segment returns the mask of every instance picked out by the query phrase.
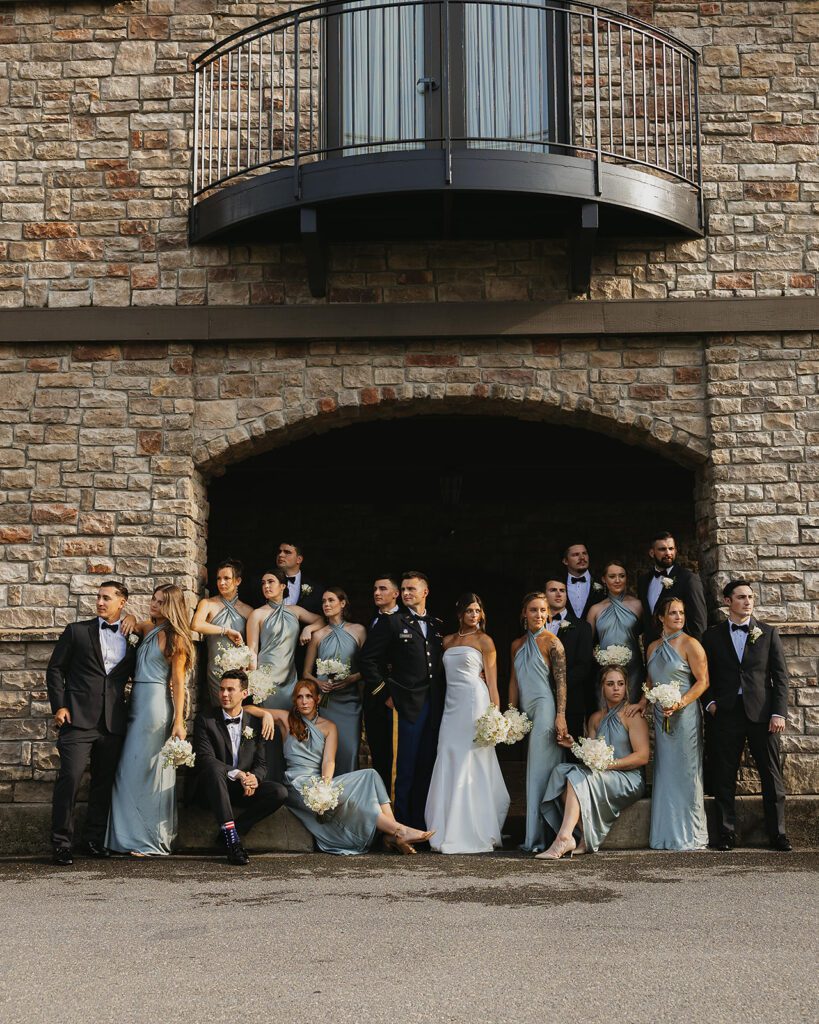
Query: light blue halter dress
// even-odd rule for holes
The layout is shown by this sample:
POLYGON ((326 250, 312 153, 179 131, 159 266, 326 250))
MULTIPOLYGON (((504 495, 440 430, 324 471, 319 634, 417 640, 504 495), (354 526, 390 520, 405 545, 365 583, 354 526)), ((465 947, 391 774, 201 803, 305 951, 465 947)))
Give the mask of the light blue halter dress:
MULTIPOLYGON (((233 646, 232 642, 222 635, 208 634, 206 638, 207 656, 207 680, 209 696, 211 701, 215 707, 220 706, 219 693, 219 685, 223 671, 215 665, 215 660, 222 651, 233 646)), ((241 633, 243 640, 246 640, 246 619, 237 611, 235 606, 239 599, 237 595, 231 602, 220 596, 223 605, 210 621, 212 625, 236 630, 241 633)))
POLYGON ((272 612, 262 622, 259 633, 259 648, 257 659, 257 666, 268 665, 272 670, 272 678, 276 685, 276 692, 266 699, 261 706, 282 710, 291 710, 293 692, 297 678, 295 657, 300 631, 299 619, 282 603, 268 602, 272 612))
POLYGON ((639 641, 639 631, 640 621, 637 615, 626 606, 622 597, 609 596, 610 605, 599 614, 596 623, 596 628, 600 649, 615 645, 627 646, 631 652, 631 659, 625 667, 628 677, 629 700, 633 703, 640 701, 645 674, 642 654, 639 641))
MULTIPOLYGON (((338 748, 336 758, 336 771, 345 773, 357 770, 361 729, 362 704, 360 683, 354 683, 323 697, 321 711, 322 716, 336 724, 338 731, 338 748)), ((350 674, 356 674, 359 647, 355 638, 342 624, 328 626, 331 632, 320 641, 316 659, 335 659, 350 665, 350 674)), ((328 678, 316 672, 316 678, 323 679, 328 678)))

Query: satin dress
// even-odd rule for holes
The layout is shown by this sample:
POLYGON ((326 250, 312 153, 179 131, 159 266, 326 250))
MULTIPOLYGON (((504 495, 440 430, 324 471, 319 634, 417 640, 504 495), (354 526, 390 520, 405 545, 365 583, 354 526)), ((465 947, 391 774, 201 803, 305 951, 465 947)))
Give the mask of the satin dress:
MULTIPOLYGON (((551 776, 543 799, 542 815, 556 835, 562 823, 564 807, 559 797, 570 782, 580 804, 583 835, 589 852, 597 851, 622 810, 642 797, 645 791, 643 772, 638 768, 623 771, 615 770, 596 772, 581 764, 565 763, 556 768, 551 776)), ((596 733, 596 738, 604 740, 613 747, 615 759, 625 758, 633 753, 628 733, 619 716, 625 704, 620 704, 603 716, 596 733)))
MULTIPOLYGON (((216 707, 220 706, 219 693, 219 685, 223 671, 215 666, 215 660, 222 650, 234 646, 225 636, 209 634, 206 637, 207 657, 207 677, 208 691, 211 702, 216 707)), ((220 596, 222 606, 210 621, 212 625, 236 630, 241 633, 243 640, 246 640, 246 619, 236 609, 238 594, 231 602, 220 596)))
MULTIPOLYGON (((357 770, 361 729, 362 704, 360 683, 354 683, 330 694, 322 696, 321 715, 335 723, 338 730, 338 748, 336 758, 336 771, 345 773, 357 770)), ((354 636, 340 624, 329 626, 331 632, 321 640, 318 648, 317 659, 336 659, 349 665, 351 675, 356 673, 359 647, 354 636)), ((315 671, 316 678, 323 679, 328 678, 315 671)))
POLYGON ((272 610, 261 624, 259 632, 259 648, 257 659, 257 666, 268 665, 272 670, 272 678, 276 685, 276 692, 266 699, 261 706, 288 711, 292 705, 293 692, 297 679, 295 656, 301 629, 298 618, 282 603, 267 602, 272 610))
POLYGON ((643 683, 645 679, 643 660, 639 639, 640 623, 638 616, 625 605, 623 598, 609 595, 610 604, 599 615, 596 621, 596 630, 600 649, 615 645, 627 646, 631 652, 631 658, 626 668, 628 679, 629 699, 633 704, 641 699, 643 683))
MULTIPOLYGON (((705 849, 709 840, 704 806, 702 715, 700 701, 694 701, 670 717, 668 733, 663 728, 664 715, 655 704, 653 713, 655 730, 655 760, 651 804, 650 848, 683 851, 705 849)), ((681 630, 660 641, 649 659, 648 666, 649 679, 653 685, 676 682, 683 696, 691 687, 695 678, 688 664, 669 641, 681 635, 681 630)))
POLYGON ((425 818, 428 828, 436 831, 430 842, 432 849, 445 854, 467 854, 488 852, 502 846, 502 830, 510 801, 494 747, 478 746, 474 741, 477 721, 490 705, 489 693, 482 677, 483 659, 481 652, 472 646, 453 646, 443 653, 443 662, 446 678, 446 700, 438 738, 437 754, 425 810, 425 818))
POLYGON ((173 707, 169 684, 171 668, 159 647, 158 638, 161 627, 154 627, 142 640, 137 649, 126 736, 115 778, 105 844, 111 850, 125 853, 133 851, 153 855, 169 855, 177 830, 176 790, 176 770, 171 767, 163 767, 159 753, 170 736, 173 720, 173 707))
POLYGON ((535 634, 528 631, 524 642, 515 655, 514 661, 520 696, 520 708, 534 723, 529 735, 526 775, 526 834, 522 849, 532 852, 539 852, 546 848, 544 823, 541 813, 541 807, 546 787, 554 769, 565 760, 564 748, 558 745, 555 730, 556 705, 551 686, 551 674, 535 638, 545 631, 545 627, 535 634))
POLYGON ((383 781, 375 770, 370 768, 333 776, 335 781, 342 782, 343 790, 337 808, 318 819, 317 815, 305 805, 300 788, 314 776, 320 776, 325 742, 322 732, 312 721, 304 720, 308 730, 307 738, 303 743, 290 734, 284 739, 285 780, 288 790, 288 806, 311 833, 319 849, 328 854, 351 855, 364 853, 371 847, 376 835, 376 823, 382 805, 390 802, 383 781))

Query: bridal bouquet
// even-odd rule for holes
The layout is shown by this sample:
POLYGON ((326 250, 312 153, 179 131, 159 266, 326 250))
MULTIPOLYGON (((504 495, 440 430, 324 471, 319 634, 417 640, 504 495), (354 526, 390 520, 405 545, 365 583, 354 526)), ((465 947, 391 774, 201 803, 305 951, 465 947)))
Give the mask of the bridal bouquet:
POLYGON ((248 672, 248 691, 253 703, 260 704, 269 697, 276 693, 277 687, 273 679, 273 670, 271 665, 264 665, 248 672))
POLYGON ((509 733, 511 724, 510 720, 504 716, 494 704, 490 704, 486 711, 479 717, 476 723, 476 730, 474 742, 480 746, 495 746, 503 742, 507 742, 507 737, 509 733))
POLYGON ((604 739, 593 739, 581 736, 571 747, 571 753, 593 771, 598 772, 607 770, 615 759, 613 746, 606 743, 604 739))
POLYGON ((338 659, 331 658, 323 659, 319 658, 316 662, 316 671, 319 676, 325 676, 336 681, 341 681, 349 676, 351 667, 349 662, 343 662, 338 659))
MULTIPOLYGON (((664 710, 670 709, 680 702, 682 695, 678 684, 674 683, 659 684, 652 687, 646 682, 643 687, 643 691, 647 699, 651 704, 658 705, 664 710)), ((664 716, 663 723, 663 730, 669 733, 670 725, 670 719, 664 716)))
POLYGON ((214 666, 222 672, 240 670, 245 670, 251 665, 251 650, 245 645, 224 644, 220 643, 218 647, 218 652, 214 659, 214 666))
POLYGON ((506 744, 511 745, 520 741, 531 731, 533 724, 526 714, 520 711, 513 706, 510 706, 503 716, 509 723, 507 735, 504 741, 506 744))
POLYGON ((599 645, 594 648, 594 656, 599 665, 604 667, 613 666, 617 666, 624 667, 628 665, 631 659, 632 655, 630 648, 624 645, 611 645, 602 649, 599 645))
POLYGON ((192 748, 191 743, 186 740, 182 740, 177 737, 170 737, 160 751, 163 767, 171 767, 175 769, 182 766, 193 767, 196 756, 192 748))
POLYGON ((301 792, 305 805, 312 811, 320 816, 336 808, 343 790, 342 782, 327 781, 318 776, 313 776, 308 782, 302 785, 301 792))

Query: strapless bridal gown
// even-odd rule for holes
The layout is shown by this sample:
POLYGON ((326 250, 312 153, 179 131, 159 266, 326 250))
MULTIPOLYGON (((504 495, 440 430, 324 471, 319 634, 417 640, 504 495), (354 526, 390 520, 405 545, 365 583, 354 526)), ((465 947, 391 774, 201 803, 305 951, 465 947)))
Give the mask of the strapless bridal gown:
POLYGON ((430 844, 433 850, 447 854, 465 854, 489 852, 502 844, 502 829, 510 802, 494 747, 478 747, 474 742, 476 722, 490 704, 487 687, 480 674, 483 669, 483 658, 478 650, 469 646, 457 646, 444 651, 443 661, 446 677, 446 702, 440 729, 436 759, 425 812, 427 828, 436 830, 430 844))

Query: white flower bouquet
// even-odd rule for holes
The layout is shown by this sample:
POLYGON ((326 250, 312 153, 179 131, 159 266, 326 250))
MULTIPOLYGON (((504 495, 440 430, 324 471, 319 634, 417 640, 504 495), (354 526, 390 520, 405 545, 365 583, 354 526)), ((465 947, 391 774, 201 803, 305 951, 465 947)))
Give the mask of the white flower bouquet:
POLYGON ((533 724, 526 714, 520 711, 513 706, 510 706, 503 716, 509 723, 507 734, 503 742, 509 745, 519 742, 531 731, 533 724))
POLYGON ((349 662, 343 662, 338 659, 331 658, 323 659, 319 658, 316 662, 316 671, 319 676, 324 676, 335 681, 341 681, 349 676, 351 667, 349 662))
POLYGON ((603 649, 599 645, 594 648, 594 656, 599 665, 603 667, 616 666, 624 667, 628 665, 631 659, 632 655, 630 648, 624 645, 611 645, 603 649))
POLYGON ((193 767, 196 756, 192 748, 191 743, 186 740, 182 740, 177 737, 170 737, 160 751, 163 767, 171 767, 175 769, 184 766, 193 767))
POLYGON ((593 771, 598 772, 607 770, 614 761, 614 748, 603 739, 594 739, 586 737, 580 737, 571 747, 572 754, 593 771))
MULTIPOLYGON (((659 684, 652 687, 647 681, 643 686, 643 691, 647 699, 651 704, 658 705, 664 710, 670 709, 681 701, 681 692, 678 684, 674 683, 659 684)), ((669 718, 664 716, 663 725, 664 732, 668 732, 670 727, 669 718)))
POLYGON ((479 717, 476 723, 476 730, 474 741, 478 746, 494 746, 507 741, 511 723, 510 719, 506 718, 494 704, 490 704, 486 711, 479 717))
POLYGON ((329 781, 314 775, 308 782, 302 785, 301 792, 305 805, 312 811, 320 816, 336 808, 343 790, 343 783, 336 781, 329 781))
POLYGON ((273 677, 273 670, 271 665, 263 665, 248 672, 248 692, 254 704, 261 704, 269 697, 276 693, 277 687, 273 677))
POLYGON ((220 643, 217 648, 218 652, 214 658, 214 666, 223 672, 248 669, 251 663, 252 657, 250 649, 245 645, 224 644, 220 643))

